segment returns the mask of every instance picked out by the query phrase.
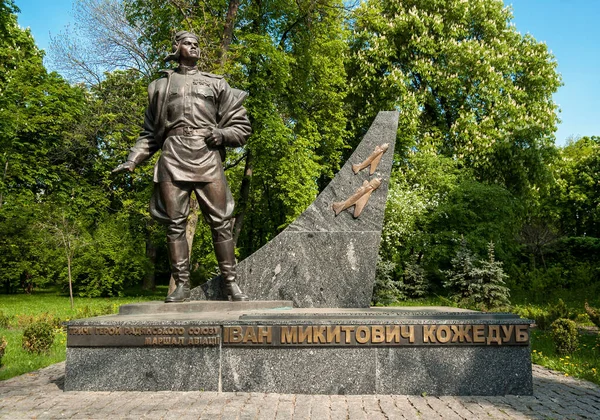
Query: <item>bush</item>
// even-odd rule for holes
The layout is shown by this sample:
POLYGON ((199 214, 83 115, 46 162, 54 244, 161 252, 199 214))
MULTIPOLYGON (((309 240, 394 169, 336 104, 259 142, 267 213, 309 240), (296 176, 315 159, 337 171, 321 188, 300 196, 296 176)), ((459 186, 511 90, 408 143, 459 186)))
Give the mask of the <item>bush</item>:
POLYGON ((379 256, 376 271, 376 275, 373 296, 373 304, 378 305, 388 305, 406 298, 403 293, 397 286, 394 280, 393 280, 396 264, 390 261, 386 261, 379 256))
POLYGON ((53 343, 55 334, 53 325, 45 321, 37 321, 28 326, 23 333, 22 346, 28 353, 44 353, 48 352, 53 343))
POLYGON ((0 312, 0 328, 2 328, 6 329, 10 328, 10 325, 14 317, 9 315, 5 315, 1 310, 0 312))
POLYGON ((114 314, 115 312, 114 308, 112 304, 107 304, 100 307, 90 307, 88 304, 83 307, 77 309, 77 314, 75 318, 78 319, 85 318, 89 318, 99 316, 114 314))
POLYGON ((548 310, 540 308, 533 306, 527 306, 523 307, 513 307, 512 309, 515 313, 524 318, 531 319, 535 321, 536 325, 539 329, 546 330, 550 326, 551 322, 548 322, 549 318, 549 314, 548 310))
POLYGON ((578 333, 575 322, 571 320, 563 318, 560 318, 552 323, 551 327, 553 340, 556 348, 556 352, 560 355, 567 355, 572 353, 578 349, 578 333))
POLYGON ((1 337, 0 340, 0 366, 2 366, 2 359, 5 353, 6 348, 7 346, 7 342, 5 338, 6 337, 1 337))
POLYGON ((494 245, 491 241, 488 245, 488 260, 479 260, 475 265, 473 253, 468 248, 464 238, 456 255, 452 260, 452 269, 444 271, 448 278, 444 282, 444 287, 450 289, 454 299, 462 304, 485 309, 508 305, 510 292, 505 282, 507 276, 502 269, 502 262, 496 260, 494 254, 494 245))
POLYGON ((591 322, 593 322, 596 327, 600 328, 600 311, 596 308, 589 306, 587 300, 584 304, 585 311, 589 318, 591 322))
POLYGON ((553 323, 556 320, 562 318, 567 319, 571 319, 572 317, 568 307, 562 299, 559 299, 555 305, 549 305, 549 323, 553 323))
POLYGON ((404 294, 410 298, 421 298, 428 294, 430 287, 430 285, 423 268, 419 263, 417 256, 411 257, 409 262, 405 268, 401 283, 398 287, 404 294))
POLYGON ((540 308, 535 306, 513 307, 512 310, 520 316, 526 318, 535 320, 537 327, 543 330, 550 328, 553 322, 560 318, 569 319, 574 317, 562 299, 559 299, 555 305, 550 304, 545 308, 540 308))

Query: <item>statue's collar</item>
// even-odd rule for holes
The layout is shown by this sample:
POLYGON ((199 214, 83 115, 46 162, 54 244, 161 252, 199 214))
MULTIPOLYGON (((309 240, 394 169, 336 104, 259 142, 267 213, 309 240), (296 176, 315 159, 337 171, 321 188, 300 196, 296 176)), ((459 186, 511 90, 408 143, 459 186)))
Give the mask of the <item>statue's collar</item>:
POLYGON ((195 74, 199 71, 197 67, 198 66, 185 66, 180 64, 176 71, 181 74, 195 74))

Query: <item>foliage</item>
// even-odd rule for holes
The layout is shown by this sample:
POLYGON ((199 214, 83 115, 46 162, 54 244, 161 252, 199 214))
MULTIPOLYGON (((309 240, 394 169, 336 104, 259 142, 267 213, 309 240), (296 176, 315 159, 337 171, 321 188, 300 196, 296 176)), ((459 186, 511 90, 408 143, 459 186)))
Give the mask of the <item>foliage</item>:
POLYGON ((4 328, 5 329, 9 328, 10 324, 11 324, 14 317, 14 316, 7 315, 2 311, 0 311, 0 328, 4 328))
POLYGON ((535 320, 536 326, 542 330, 546 330, 550 328, 552 323, 559 319, 575 319, 582 315, 573 310, 565 303, 563 299, 558 299, 557 303, 549 303, 540 306, 534 305, 528 305, 524 306, 518 305, 512 307, 512 311, 523 317, 535 320))
POLYGON ((597 205, 600 199, 600 189, 597 182, 600 171, 600 136, 583 137, 575 141, 570 141, 560 152, 561 159, 553 166, 556 183, 552 184, 548 191, 547 195, 543 197, 546 214, 557 223, 560 230, 564 235, 574 237, 587 237, 600 238, 600 210, 597 205))
POLYGON ((472 252, 468 247, 465 239, 462 239, 460 247, 456 253, 455 257, 451 260, 452 268, 446 271, 447 278, 443 283, 444 287, 451 290, 452 296, 456 301, 468 301, 472 293, 471 289, 476 280, 474 273, 475 267, 475 258, 472 252))
POLYGON ((414 146, 419 152, 432 149, 472 169, 477 181, 492 180, 517 195, 527 194, 529 186, 538 184, 547 177, 547 165, 555 154, 552 142, 557 121, 556 107, 551 97, 560 84, 555 61, 545 45, 528 35, 522 36, 511 23, 511 11, 499 0, 462 1, 458 0, 370 0, 361 4, 354 12, 352 18, 351 56, 348 65, 351 84, 349 99, 353 121, 359 130, 381 109, 400 108, 402 117, 399 138, 402 145, 414 146))
POLYGON ((52 345, 55 335, 54 328, 50 323, 43 321, 38 321, 33 323, 24 329, 23 334, 22 346, 27 352, 34 353, 47 353, 52 345))
POLYGON ((125 223, 119 219, 113 218, 101 221, 94 232, 89 244, 81 249, 79 257, 74 261, 73 273, 75 293, 81 296, 92 297, 121 296, 125 287, 133 286, 133 281, 141 279, 148 268, 143 248, 139 245, 143 244, 143 239, 137 238, 132 235, 134 231, 125 223))
POLYGON ((494 254, 494 245, 491 241, 488 246, 488 259, 479 261, 475 264, 473 255, 467 246, 466 241, 462 241, 461 247, 452 261, 452 268, 446 272, 448 277, 443 286, 454 291, 454 298, 467 304, 472 304, 488 309, 509 304, 509 289, 505 285, 506 275, 503 270, 501 262, 496 260, 494 254))
POLYGON ((424 297, 428 294, 430 288, 430 284, 426 276, 424 268, 421 265, 419 261, 419 256, 415 255, 414 254, 404 268, 402 276, 402 280, 398 288, 408 297, 412 299, 424 297))
POLYGON ((578 331, 575 322, 571 320, 563 318, 559 318, 551 324, 552 335, 556 348, 557 353, 560 355, 570 355, 578 348, 578 331))
POLYGON ((585 310, 589 318, 593 323, 596 327, 600 328, 600 311, 596 308, 589 306, 588 302, 586 301, 584 305, 585 310))
POLYGON ((393 273, 396 267, 395 263, 389 261, 385 261, 379 256, 377 266, 372 301, 374 305, 388 305, 399 301, 405 299, 405 295, 393 279, 393 273))

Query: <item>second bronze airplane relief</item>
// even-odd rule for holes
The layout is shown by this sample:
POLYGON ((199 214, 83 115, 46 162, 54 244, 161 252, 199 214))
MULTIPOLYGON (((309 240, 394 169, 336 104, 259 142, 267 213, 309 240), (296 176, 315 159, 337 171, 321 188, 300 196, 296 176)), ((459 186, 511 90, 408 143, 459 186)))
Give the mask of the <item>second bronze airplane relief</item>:
MULTIPOLYGON (((333 203, 332 207, 336 216, 342 211, 353 206, 355 206, 353 217, 358 218, 366 205, 373 191, 377 189, 381 184, 381 178, 376 178, 370 181, 365 180, 361 186, 345 201, 333 203)), ((389 143, 386 143, 380 146, 376 146, 374 150, 367 159, 361 163, 352 165, 352 169, 355 174, 368 167, 370 167, 369 175, 372 175, 376 170, 381 160, 382 156, 389 148, 389 143)))

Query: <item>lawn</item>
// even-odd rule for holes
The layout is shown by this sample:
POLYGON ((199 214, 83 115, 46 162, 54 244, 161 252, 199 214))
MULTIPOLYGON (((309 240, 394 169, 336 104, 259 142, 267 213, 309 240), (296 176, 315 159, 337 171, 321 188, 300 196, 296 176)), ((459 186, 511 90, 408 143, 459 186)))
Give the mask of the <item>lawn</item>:
POLYGON ((166 287, 162 287, 155 293, 143 293, 139 291, 135 297, 100 298, 87 298, 75 297, 74 302, 74 308, 71 309, 68 296, 63 296, 52 290, 37 292, 30 295, 24 294, 0 295, 0 337, 5 337, 7 345, 0 369, 0 381, 39 369, 64 360, 66 356, 66 335, 59 323, 69 320, 113 313, 117 312, 120 305, 128 303, 151 300, 162 300, 166 294, 166 287), (32 354, 25 351, 22 347, 23 330, 33 322, 41 319, 45 319, 56 325, 54 342, 48 354, 32 354))

